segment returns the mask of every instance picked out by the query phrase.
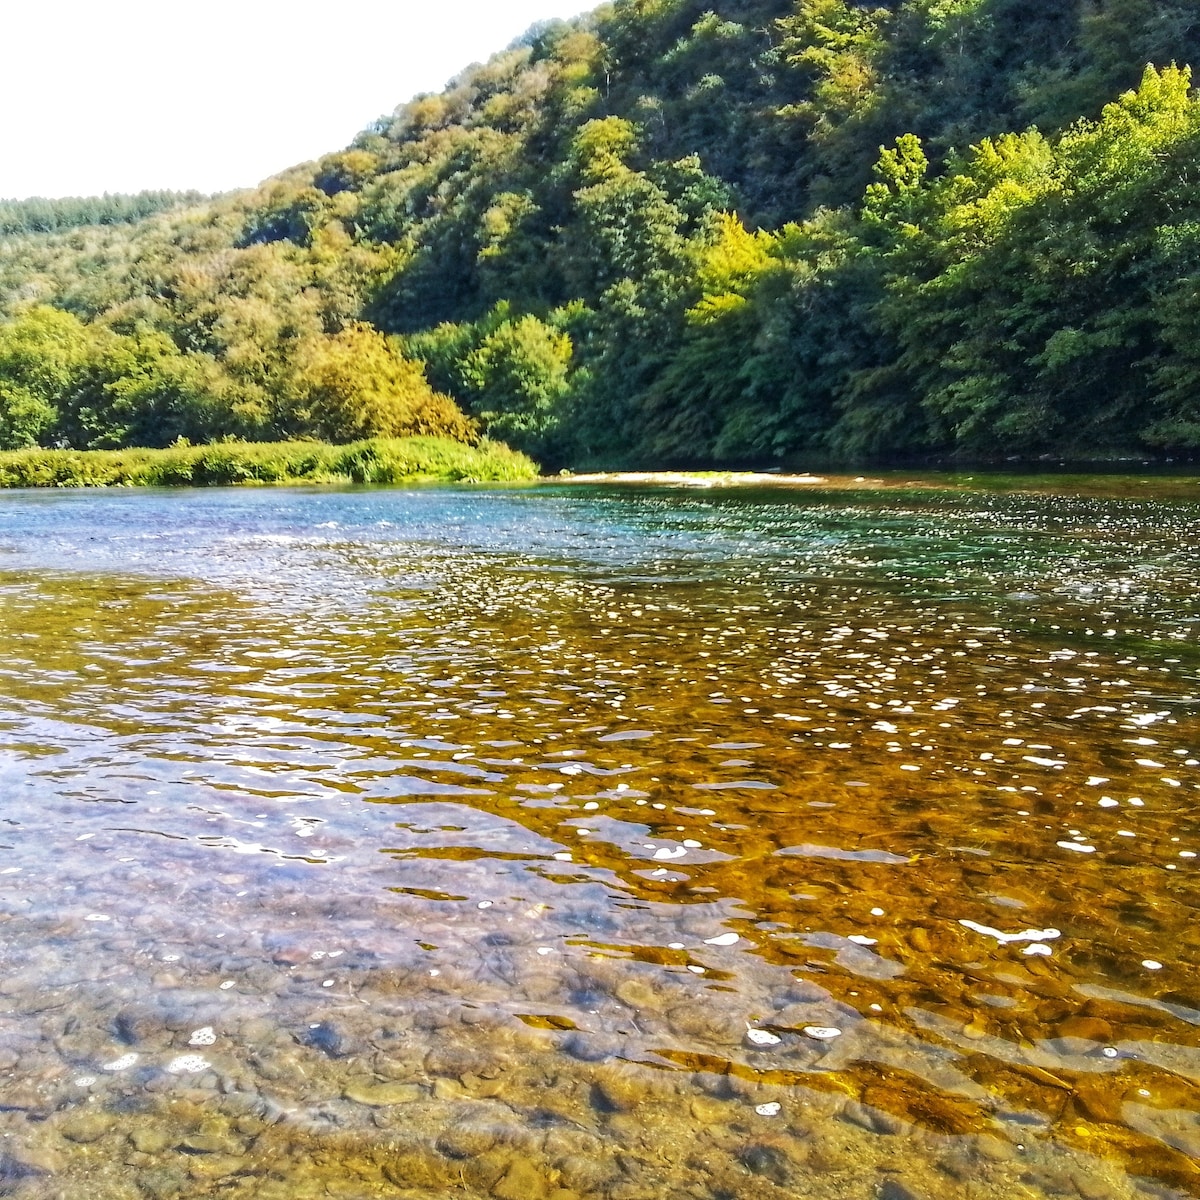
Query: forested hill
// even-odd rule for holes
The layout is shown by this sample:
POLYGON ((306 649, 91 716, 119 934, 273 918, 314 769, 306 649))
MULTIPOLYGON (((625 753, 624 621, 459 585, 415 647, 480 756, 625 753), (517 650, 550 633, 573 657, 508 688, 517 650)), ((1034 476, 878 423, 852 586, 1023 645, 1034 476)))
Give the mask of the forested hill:
POLYGON ((0 249, 0 444, 96 445, 412 432, 487 430, 555 466, 748 464, 955 454, 986 457, 1192 451, 1200 443, 1200 109, 1187 66, 1200 59, 1200 15, 1193 0, 897 0, 876 6, 837 0, 618 0, 581 19, 537 27, 508 50, 364 131, 349 148, 285 173, 258 189, 122 225, 5 236, 0 249))
POLYGON ((181 192, 162 190, 150 190, 132 194, 105 194, 101 196, 52 198, 36 197, 20 200, 0 200, 0 234, 52 232, 87 225, 107 225, 137 222, 157 212, 200 202, 206 198, 197 191, 181 192))

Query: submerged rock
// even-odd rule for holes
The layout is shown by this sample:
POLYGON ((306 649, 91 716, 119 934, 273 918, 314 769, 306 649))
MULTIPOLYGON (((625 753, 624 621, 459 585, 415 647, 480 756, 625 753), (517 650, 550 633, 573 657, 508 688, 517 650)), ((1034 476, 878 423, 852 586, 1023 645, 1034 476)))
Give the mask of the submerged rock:
POLYGON ((351 1056, 359 1050, 359 1042, 338 1023, 326 1020, 312 1025, 301 1034, 300 1039, 301 1044, 317 1049, 333 1059, 351 1056))
POLYGON ((512 1160, 504 1174, 492 1188, 490 1193, 499 1200, 547 1200, 551 1190, 549 1182, 543 1174, 524 1157, 519 1157, 512 1160))
POLYGON ((421 1090, 416 1084, 393 1082, 377 1082, 373 1080, 357 1079, 347 1083, 342 1093, 345 1098, 359 1104, 371 1107, 382 1107, 410 1103, 420 1098, 421 1090))
POLYGON ((778 1145, 761 1141, 747 1144, 738 1153, 738 1158, 749 1171, 756 1175, 763 1176, 779 1186, 786 1186, 792 1174, 792 1165, 789 1155, 778 1145))
POLYGON ((130 1142, 139 1153, 150 1155, 155 1155, 163 1152, 171 1143, 171 1138, 166 1130, 155 1127, 147 1127, 134 1129, 129 1136, 130 1142))
POLYGON ((901 1180, 893 1179, 886 1179, 880 1186, 878 1193, 878 1200, 924 1200, 923 1196, 901 1180))
POLYGON ((51 1150, 44 1148, 24 1147, 17 1145, 0 1152, 0 1192, 6 1191, 6 1184, 20 1181, 31 1177, 53 1175, 60 1171, 63 1165, 62 1158, 51 1150))
POLYGON ((89 1110, 72 1114, 58 1128, 64 1138, 77 1143, 90 1143, 98 1140, 110 1131, 116 1120, 111 1114, 98 1110, 89 1110))

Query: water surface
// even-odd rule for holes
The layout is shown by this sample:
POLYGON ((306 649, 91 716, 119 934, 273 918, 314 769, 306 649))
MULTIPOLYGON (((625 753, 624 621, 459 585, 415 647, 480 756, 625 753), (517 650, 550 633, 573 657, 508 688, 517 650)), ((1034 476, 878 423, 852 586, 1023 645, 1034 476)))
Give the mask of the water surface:
POLYGON ((3 493, 0 506, 0 1192, 26 1197, 497 1197, 504 1200, 1200 1196, 1200 926, 1197 922, 1199 503, 1152 486, 1129 496, 922 490, 706 491, 583 489, 3 493))

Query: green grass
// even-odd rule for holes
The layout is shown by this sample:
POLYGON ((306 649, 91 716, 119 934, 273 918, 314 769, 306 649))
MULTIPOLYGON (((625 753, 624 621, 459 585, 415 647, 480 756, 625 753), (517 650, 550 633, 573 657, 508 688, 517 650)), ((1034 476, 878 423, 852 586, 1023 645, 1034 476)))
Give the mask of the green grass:
POLYGON ((34 449, 0 452, 0 487, 212 486, 317 483, 395 484, 418 481, 461 482, 515 481, 536 478, 539 469, 530 459, 502 444, 485 440, 475 447, 434 436, 397 439, 376 438, 340 446, 313 442, 259 443, 228 442, 202 446, 175 446, 164 449, 137 448, 87 451, 34 449))

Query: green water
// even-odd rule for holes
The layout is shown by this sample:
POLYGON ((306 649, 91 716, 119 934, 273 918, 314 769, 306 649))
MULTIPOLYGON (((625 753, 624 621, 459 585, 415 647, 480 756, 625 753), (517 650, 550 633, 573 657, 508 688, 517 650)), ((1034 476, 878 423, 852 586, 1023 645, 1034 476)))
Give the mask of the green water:
POLYGON ((0 1193, 25 1197, 497 1197, 502 1200, 1200 1196, 1200 927, 1197 923, 1200 559, 1190 482, 1040 482, 1034 492, 939 486, 760 491, 550 487, 484 490, 5 494, 0 503, 0 1193))

